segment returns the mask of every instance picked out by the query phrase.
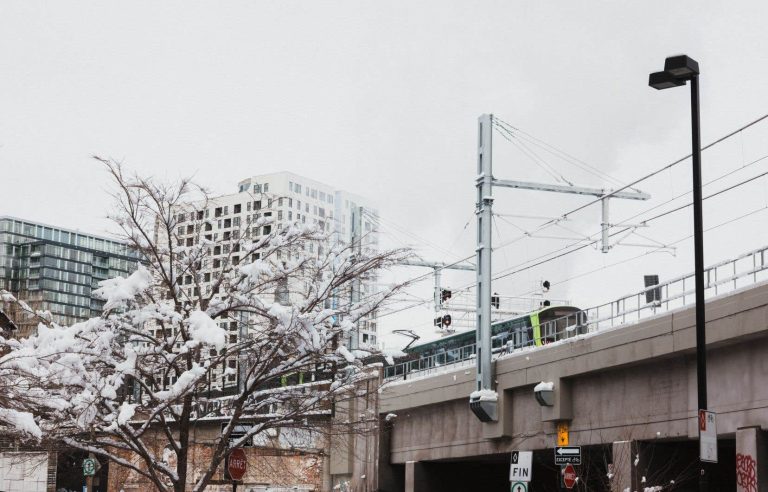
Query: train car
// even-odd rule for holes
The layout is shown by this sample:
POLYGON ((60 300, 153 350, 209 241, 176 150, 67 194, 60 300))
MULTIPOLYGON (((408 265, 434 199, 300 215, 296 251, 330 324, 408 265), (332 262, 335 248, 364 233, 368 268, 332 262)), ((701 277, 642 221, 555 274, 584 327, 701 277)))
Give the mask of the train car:
MULTIPOLYGON (((583 333, 586 328, 585 313, 575 306, 550 306, 543 309, 510 319, 492 323, 492 345, 494 353, 505 350, 522 348, 528 346, 542 346, 560 339, 583 333)), ((444 364, 466 359, 473 353, 476 340, 475 330, 458 333, 432 341, 414 345, 405 350, 407 355, 398 362, 421 359, 431 359, 437 364, 444 364)))

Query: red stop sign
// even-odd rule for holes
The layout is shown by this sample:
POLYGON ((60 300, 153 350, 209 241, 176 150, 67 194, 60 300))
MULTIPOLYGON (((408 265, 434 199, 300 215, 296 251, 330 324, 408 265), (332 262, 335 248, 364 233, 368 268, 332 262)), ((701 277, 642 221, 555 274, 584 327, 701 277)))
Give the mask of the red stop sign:
POLYGON ((241 480, 245 474, 247 467, 246 455, 242 448, 235 448, 230 451, 227 461, 227 469, 232 480, 241 480))
POLYGON ((566 488, 571 489, 573 488, 577 480, 576 472, 574 468, 571 464, 567 464, 563 472, 563 478, 566 488))

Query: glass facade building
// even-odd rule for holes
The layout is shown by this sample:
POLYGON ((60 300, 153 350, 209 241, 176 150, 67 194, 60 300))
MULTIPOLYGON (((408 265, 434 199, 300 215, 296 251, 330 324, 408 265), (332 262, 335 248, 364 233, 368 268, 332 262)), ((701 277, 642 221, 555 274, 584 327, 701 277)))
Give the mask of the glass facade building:
MULTIPOLYGON (((33 309, 50 311, 57 323, 67 325, 100 315, 105 301, 92 296, 101 280, 121 276, 125 277, 135 270, 139 261, 138 255, 123 243, 97 236, 9 217, 0 216, 0 288, 10 291, 14 296, 27 302, 33 309)), ((29 333, 37 324, 9 308, 8 313, 23 333, 29 333)))

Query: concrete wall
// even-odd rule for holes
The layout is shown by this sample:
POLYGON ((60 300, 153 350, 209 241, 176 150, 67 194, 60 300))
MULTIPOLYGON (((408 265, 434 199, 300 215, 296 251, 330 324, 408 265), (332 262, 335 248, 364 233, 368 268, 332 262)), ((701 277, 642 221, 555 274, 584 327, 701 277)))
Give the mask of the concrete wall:
MULTIPOLYGON (((694 311, 685 309, 639 323, 550 346, 506 356, 494 363, 501 418, 497 424, 481 424, 468 408, 468 398, 474 382, 474 367, 463 367, 432 376, 389 384, 382 389, 379 414, 398 414, 391 431, 390 461, 394 464, 405 464, 409 461, 453 459, 501 453, 514 449, 543 449, 554 447, 556 421, 570 420, 572 445, 609 444, 615 441, 691 439, 697 437, 694 311), (555 382, 555 406, 542 408, 535 402, 532 387, 540 381, 555 382)), ((761 285, 709 302, 707 308, 709 406, 718 413, 718 435, 734 437, 738 427, 757 426, 768 428, 768 285, 761 285)))

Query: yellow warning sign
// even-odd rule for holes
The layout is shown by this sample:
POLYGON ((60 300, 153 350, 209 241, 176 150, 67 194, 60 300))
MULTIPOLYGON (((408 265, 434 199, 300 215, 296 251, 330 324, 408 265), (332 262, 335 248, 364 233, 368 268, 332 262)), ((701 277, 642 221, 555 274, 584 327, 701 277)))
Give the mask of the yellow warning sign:
POLYGON ((569 445, 569 425, 567 421, 561 421, 557 423, 557 446, 565 446, 569 445))

